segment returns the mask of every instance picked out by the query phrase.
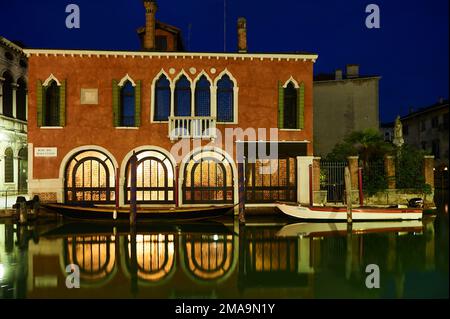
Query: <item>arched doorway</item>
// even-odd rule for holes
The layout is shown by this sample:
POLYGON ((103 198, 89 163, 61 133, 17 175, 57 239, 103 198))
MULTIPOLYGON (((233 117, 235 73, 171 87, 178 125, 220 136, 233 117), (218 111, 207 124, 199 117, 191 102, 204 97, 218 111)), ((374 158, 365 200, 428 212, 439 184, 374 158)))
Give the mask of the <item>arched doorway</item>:
MULTIPOLYGON (((174 169, 171 161, 167 155, 157 150, 144 150, 136 153, 137 159, 137 192, 136 196, 138 204, 169 204, 175 202, 175 196, 174 189, 175 185, 174 176, 174 169)), ((125 202, 130 204, 131 188, 131 174, 130 161, 128 161, 126 166, 125 185, 125 202)))
POLYGON ((213 150, 202 150, 191 155, 187 163, 184 167, 184 176, 182 189, 183 199, 183 203, 190 204, 225 203, 234 203, 234 189, 233 185, 234 181, 232 165, 224 155, 213 150))
POLYGON ((94 203, 113 203, 115 200, 115 177, 114 166, 111 159, 102 152, 93 150, 83 151, 76 154, 69 160, 65 170, 65 199, 66 203, 83 203, 87 202, 94 203))
POLYGON ((24 193, 23 194, 27 193, 28 187, 28 152, 27 148, 23 148, 19 151, 18 156, 18 191, 20 194, 24 193))

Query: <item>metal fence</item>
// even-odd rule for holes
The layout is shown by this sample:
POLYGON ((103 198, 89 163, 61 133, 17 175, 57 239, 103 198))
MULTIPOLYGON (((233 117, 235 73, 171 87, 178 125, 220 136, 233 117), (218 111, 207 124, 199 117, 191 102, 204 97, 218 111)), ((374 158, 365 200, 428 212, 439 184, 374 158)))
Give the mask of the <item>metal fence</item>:
POLYGON ((17 197, 20 196, 27 196, 26 190, 25 192, 16 190, 0 190, 0 209, 7 209, 12 207, 16 202, 17 197))
POLYGON ((327 190, 327 202, 343 202, 345 194, 345 185, 344 178, 346 162, 340 162, 320 161, 321 173, 321 190, 327 190))

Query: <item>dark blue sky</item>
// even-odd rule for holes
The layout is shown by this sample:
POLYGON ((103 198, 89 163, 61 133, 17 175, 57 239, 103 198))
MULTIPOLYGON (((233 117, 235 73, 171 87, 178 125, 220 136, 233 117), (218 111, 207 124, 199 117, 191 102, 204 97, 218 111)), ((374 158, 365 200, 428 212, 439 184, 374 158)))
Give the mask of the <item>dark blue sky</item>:
MULTIPOLYGON (((227 51, 236 52, 236 26, 238 16, 247 17, 249 51, 254 52, 310 51, 319 54, 314 73, 333 72, 335 68, 344 68, 347 63, 359 63, 361 74, 377 74, 383 76, 380 85, 380 113, 382 121, 392 121, 397 114, 407 114, 409 107, 423 107, 437 102, 440 97, 448 98, 449 76, 449 0, 418 0, 404 1, 382 0, 281 0, 277 1, 261 0, 227 0, 227 51), (365 24, 365 7, 371 3, 378 4, 381 10, 381 29, 366 29, 365 24)), ((121 49, 138 50, 139 44, 135 29, 144 24, 144 9, 141 0, 0 0, 0 34, 11 40, 18 40, 34 48, 121 49), (65 8, 70 3, 79 4, 81 11, 81 29, 70 29, 65 28, 65 8)), ((181 27, 186 46, 192 51, 223 52, 223 24, 224 0, 159 0, 158 20, 181 27), (188 45, 188 27, 191 23, 191 40, 188 45)))

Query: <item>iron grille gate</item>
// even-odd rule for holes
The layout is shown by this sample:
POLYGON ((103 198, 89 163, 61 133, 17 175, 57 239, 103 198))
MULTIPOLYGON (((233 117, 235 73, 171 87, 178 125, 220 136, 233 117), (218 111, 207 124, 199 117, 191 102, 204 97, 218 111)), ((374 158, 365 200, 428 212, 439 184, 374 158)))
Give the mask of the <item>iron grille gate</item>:
POLYGON ((327 190, 327 202, 344 202, 345 190, 345 176, 344 174, 345 170, 346 162, 337 162, 321 161, 320 168, 321 166, 321 190, 327 190))

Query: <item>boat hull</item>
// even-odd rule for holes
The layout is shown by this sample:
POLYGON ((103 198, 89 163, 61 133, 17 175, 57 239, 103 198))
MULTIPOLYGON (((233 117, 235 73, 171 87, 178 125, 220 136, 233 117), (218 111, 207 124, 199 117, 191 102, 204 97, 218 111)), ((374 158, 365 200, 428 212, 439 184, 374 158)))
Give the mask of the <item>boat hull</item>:
MULTIPOLYGON (((217 218, 224 215, 233 210, 233 206, 227 205, 228 206, 214 207, 190 208, 180 208, 172 209, 168 208, 154 209, 139 209, 136 214, 136 222, 154 222, 193 221, 217 218)), ((70 219, 81 220, 117 222, 129 222, 130 212, 128 209, 122 209, 116 210, 110 207, 83 207, 58 204, 43 204, 42 207, 52 211, 70 219)))
MULTIPOLYGON (((282 204, 276 206, 286 215, 304 220, 327 221, 347 221, 347 213, 346 208, 328 207, 306 207, 282 204)), ((422 209, 410 209, 388 208, 354 208, 352 211, 352 221, 369 221, 392 220, 418 220, 422 219, 423 213, 422 209)))
MULTIPOLYGON (((329 235, 347 235, 349 230, 346 223, 297 223, 284 226, 276 235, 280 237, 296 237, 300 236, 309 237, 323 237, 329 235)), ((364 234, 388 232, 423 232, 423 226, 422 221, 416 220, 408 220, 406 221, 397 221, 365 222, 357 222, 352 224, 351 231, 354 234, 364 234)))

